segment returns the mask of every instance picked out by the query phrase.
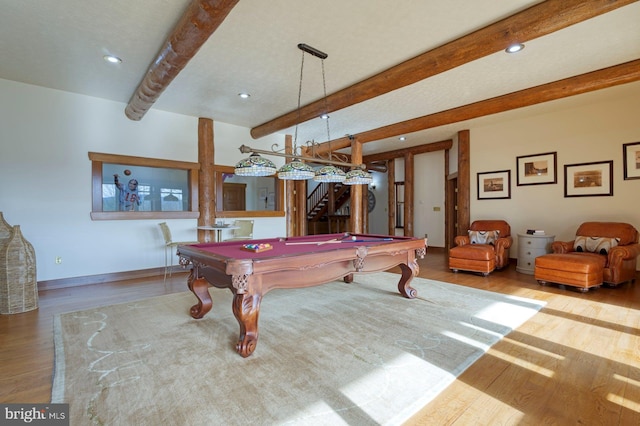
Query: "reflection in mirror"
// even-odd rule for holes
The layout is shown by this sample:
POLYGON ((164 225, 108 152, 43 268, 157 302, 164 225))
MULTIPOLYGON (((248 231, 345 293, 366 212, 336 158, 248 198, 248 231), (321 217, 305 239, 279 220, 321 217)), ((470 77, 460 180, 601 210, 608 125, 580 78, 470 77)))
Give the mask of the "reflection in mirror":
POLYGON ((127 156, 103 153, 88 152, 91 165, 92 204, 91 216, 92 220, 176 219, 198 218, 199 214, 198 189, 200 163, 195 163, 161 159, 127 156))
POLYGON ((102 174, 102 212, 119 211, 189 211, 189 183, 187 170, 153 167, 146 167, 107 163, 103 163, 102 174))
POLYGON ((238 176, 234 174, 222 173, 223 184, 222 203, 224 211, 237 210, 275 210, 276 206, 275 201, 275 179, 271 177, 254 177, 238 176))
POLYGON ((278 216, 284 216, 283 182, 275 177, 251 177, 234 175, 234 167, 224 166, 215 166, 216 192, 216 216, 221 217, 278 216))

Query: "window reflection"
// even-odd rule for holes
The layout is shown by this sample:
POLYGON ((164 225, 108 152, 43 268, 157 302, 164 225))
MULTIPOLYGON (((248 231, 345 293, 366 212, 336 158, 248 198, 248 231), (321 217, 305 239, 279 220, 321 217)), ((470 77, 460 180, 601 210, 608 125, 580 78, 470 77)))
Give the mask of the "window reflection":
POLYGON ((233 166, 214 166, 216 186, 216 216, 221 217, 280 216, 284 216, 284 186, 283 181, 278 179, 274 176, 266 177, 252 177, 235 175, 233 166))
POLYGON ((234 210, 270 210, 272 211, 276 209, 275 200, 276 183, 274 177, 252 177, 240 176, 230 173, 222 173, 223 185, 222 202, 223 210, 227 211, 234 210))
POLYGON ((124 211, 171 212, 189 211, 189 178, 187 170, 156 167, 149 167, 125 165, 121 164, 103 163, 102 172, 102 211, 107 212, 124 211))

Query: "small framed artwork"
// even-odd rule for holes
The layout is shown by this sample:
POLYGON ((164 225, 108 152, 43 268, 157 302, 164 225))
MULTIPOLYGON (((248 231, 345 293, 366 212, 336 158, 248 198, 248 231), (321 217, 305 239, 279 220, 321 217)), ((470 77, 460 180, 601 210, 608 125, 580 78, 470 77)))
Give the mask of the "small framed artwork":
POLYGON ((478 193, 477 198, 478 200, 487 199, 507 199, 511 198, 510 185, 510 178, 511 170, 505 170, 501 171, 477 173, 477 189, 478 193))
POLYGON ((570 197, 593 196, 613 196, 613 161, 604 161, 602 162, 596 162, 577 164, 569 164, 564 166, 565 192, 564 197, 570 197))
POLYGON ((640 179, 640 142, 631 143, 623 144, 624 180, 636 179, 640 179))
POLYGON ((547 153, 517 157, 516 172, 517 170, 517 186, 545 184, 557 184, 557 152, 547 153))

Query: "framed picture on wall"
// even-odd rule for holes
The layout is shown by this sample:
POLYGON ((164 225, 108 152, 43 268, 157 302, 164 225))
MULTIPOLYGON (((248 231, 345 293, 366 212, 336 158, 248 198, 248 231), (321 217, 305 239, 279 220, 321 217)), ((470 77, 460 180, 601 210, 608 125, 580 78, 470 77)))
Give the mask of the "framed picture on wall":
POLYGON ((564 166, 565 193, 564 197, 599 196, 613 196, 613 161, 604 161, 602 162, 596 162, 576 164, 569 164, 564 166))
POLYGON ((511 199, 510 184, 510 170, 502 170, 504 171, 485 172, 477 174, 477 200, 488 199, 511 199))
POLYGON ((557 184, 557 152, 547 153, 517 157, 516 169, 517 173, 517 186, 545 184, 557 184))
POLYGON ((623 144, 624 180, 636 179, 640 179, 640 142, 631 143, 623 144))

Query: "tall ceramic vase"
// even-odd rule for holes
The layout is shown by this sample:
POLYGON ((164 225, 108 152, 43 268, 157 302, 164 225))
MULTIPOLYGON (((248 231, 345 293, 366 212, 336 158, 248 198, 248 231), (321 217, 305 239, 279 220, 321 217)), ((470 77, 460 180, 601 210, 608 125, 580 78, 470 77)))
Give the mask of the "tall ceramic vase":
POLYGON ((0 314, 12 314, 25 312, 37 309, 38 305, 38 299, 35 252, 33 246, 23 237, 19 225, 11 226, 9 234, 5 239, 5 228, 7 224, 0 215, 0 314))

